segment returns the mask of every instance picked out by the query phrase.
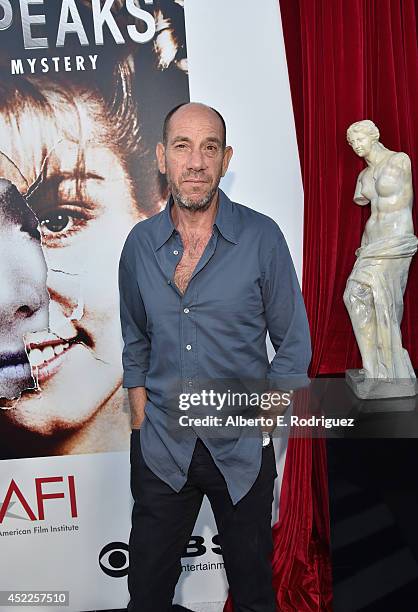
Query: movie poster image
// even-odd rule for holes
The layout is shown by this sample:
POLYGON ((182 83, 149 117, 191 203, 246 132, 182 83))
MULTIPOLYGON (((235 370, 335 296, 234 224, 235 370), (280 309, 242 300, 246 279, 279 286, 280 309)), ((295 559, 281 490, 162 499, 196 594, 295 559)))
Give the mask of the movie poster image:
POLYGON ((32 2, 28 0, 17 2, 0 2, 0 297, 0 458, 7 459, 128 450, 130 421, 126 390, 122 390, 121 337, 119 316, 118 261, 126 237, 133 225, 162 209, 167 195, 164 180, 158 173, 154 158, 155 145, 160 138, 163 119, 170 108, 189 99, 183 1, 179 0, 140 0, 32 2))

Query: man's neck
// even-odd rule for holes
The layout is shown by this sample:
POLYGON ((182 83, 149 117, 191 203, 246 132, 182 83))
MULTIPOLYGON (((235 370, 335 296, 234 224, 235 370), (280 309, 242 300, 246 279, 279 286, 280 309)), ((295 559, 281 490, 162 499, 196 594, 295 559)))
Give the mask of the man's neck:
POLYGON ((208 208, 204 211, 191 211, 181 207, 180 208, 174 200, 174 202, 171 213, 173 222, 177 230, 181 235, 200 234, 204 234, 212 231, 212 227, 216 217, 219 203, 219 191, 217 191, 212 200, 208 208))

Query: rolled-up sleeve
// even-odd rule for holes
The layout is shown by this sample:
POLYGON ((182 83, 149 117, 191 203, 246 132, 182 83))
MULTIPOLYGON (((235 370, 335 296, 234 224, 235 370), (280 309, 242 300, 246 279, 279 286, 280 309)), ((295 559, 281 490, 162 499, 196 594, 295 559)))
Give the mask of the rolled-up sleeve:
POLYGON ((122 355, 123 373, 123 387, 128 388, 145 386, 145 381, 149 366, 150 346, 150 340, 146 332, 146 325, 147 321, 145 308, 134 272, 130 269, 123 252, 119 264, 119 280, 120 314, 121 327, 124 344, 122 355))
POLYGON ((271 363, 267 377, 270 389, 290 390, 306 386, 310 383, 307 372, 311 357, 311 346, 309 326, 303 299, 291 256, 285 238, 277 226, 276 233, 266 262, 262 285, 262 291, 268 332, 276 354, 271 363))

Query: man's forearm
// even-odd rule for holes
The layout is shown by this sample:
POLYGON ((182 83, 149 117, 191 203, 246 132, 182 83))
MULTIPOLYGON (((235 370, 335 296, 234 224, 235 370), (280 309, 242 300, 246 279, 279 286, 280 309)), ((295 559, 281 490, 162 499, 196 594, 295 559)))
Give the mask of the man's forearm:
POLYGON ((145 407, 147 399, 146 391, 145 387, 134 387, 128 389, 128 393, 131 416, 131 425, 132 429, 136 429, 140 428, 145 417, 145 407))
POLYGON ((270 404, 261 408, 260 406, 257 416, 265 419, 269 418, 273 419, 273 425, 264 425, 263 430, 271 433, 276 429, 278 416, 283 416, 287 410, 292 401, 293 395, 293 390, 288 391, 276 390, 272 390, 267 393, 270 395, 270 404))

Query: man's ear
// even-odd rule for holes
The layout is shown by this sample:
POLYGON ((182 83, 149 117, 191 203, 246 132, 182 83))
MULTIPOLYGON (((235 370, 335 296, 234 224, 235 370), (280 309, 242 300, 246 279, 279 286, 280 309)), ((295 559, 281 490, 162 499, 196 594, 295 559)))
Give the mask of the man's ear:
POLYGON ((223 155, 222 168, 222 178, 226 174, 229 164, 233 154, 233 150, 231 146, 227 146, 224 151, 223 155))
POLYGON ((164 143, 159 142, 156 147, 156 155, 158 166, 159 171, 163 174, 167 173, 166 172, 165 155, 165 148, 163 144, 164 143))

